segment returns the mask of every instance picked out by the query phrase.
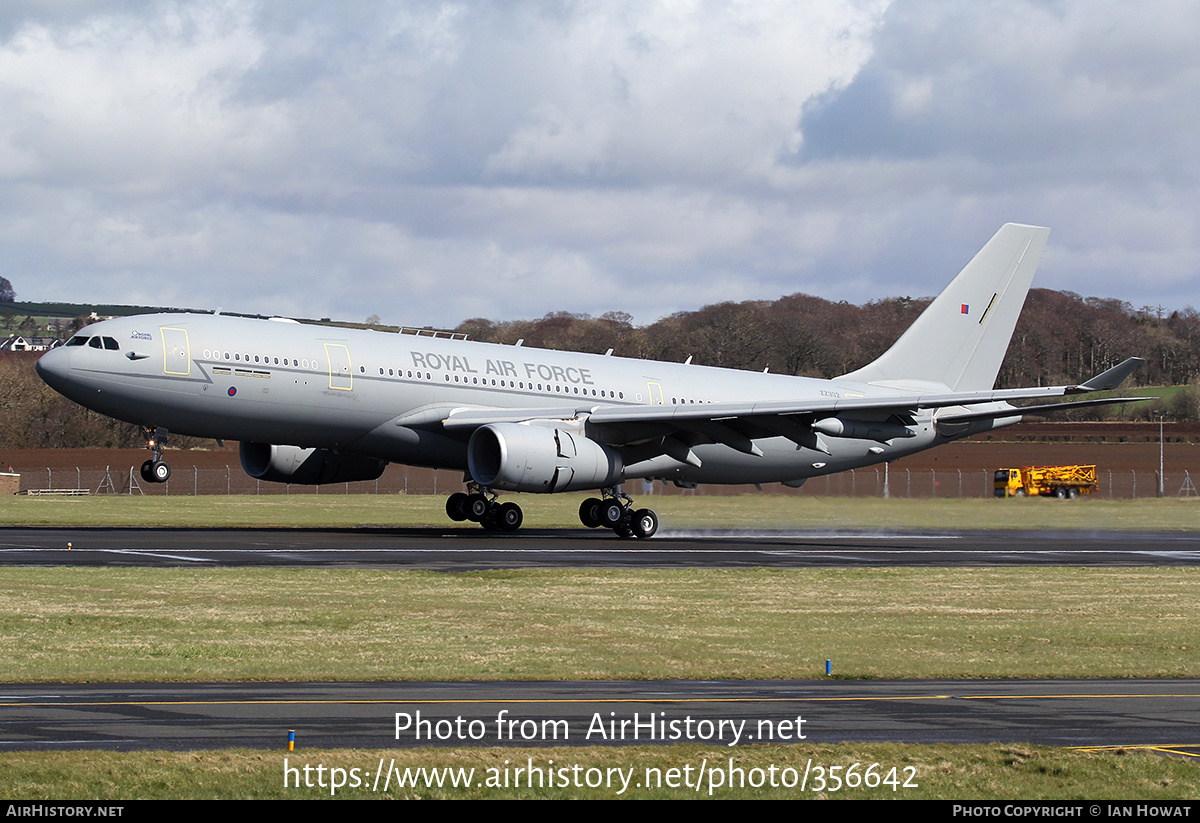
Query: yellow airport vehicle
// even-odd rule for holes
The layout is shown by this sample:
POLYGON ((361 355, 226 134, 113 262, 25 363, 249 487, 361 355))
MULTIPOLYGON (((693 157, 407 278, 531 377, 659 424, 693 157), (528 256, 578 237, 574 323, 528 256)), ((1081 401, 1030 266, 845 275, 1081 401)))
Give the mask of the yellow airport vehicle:
POLYGON ((1075 499, 1081 494, 1086 495, 1098 490, 1095 465, 1071 465, 1073 466, 1002 468, 996 471, 994 481, 994 493, 996 497, 1050 496, 1062 499, 1075 499))

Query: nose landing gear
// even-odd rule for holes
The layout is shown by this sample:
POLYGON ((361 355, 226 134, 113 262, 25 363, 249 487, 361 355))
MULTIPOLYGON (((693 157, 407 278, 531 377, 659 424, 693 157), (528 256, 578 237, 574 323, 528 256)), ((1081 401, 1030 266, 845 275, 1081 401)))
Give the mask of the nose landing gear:
POLYGON ((143 426, 142 433, 147 442, 147 447, 152 453, 152 458, 144 462, 140 468, 140 475, 144 481, 152 483, 164 483, 169 479, 171 472, 169 465, 162 459, 164 441, 168 433, 166 429, 159 427, 154 428, 143 426))

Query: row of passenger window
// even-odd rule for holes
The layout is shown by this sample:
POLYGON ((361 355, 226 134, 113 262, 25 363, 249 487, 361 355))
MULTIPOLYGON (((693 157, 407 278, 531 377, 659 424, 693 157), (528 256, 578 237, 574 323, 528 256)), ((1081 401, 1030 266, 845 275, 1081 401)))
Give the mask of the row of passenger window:
MULTIPOLYGON (((469 377, 446 373, 443 375, 445 382, 533 391, 570 394, 618 399, 624 399, 624 392, 575 386, 564 386, 557 384, 516 381, 505 378, 469 377)), ((412 370, 395 369, 379 367, 379 376, 406 378, 412 378, 414 374, 412 370)), ((360 366, 360 374, 366 374, 365 366, 360 366)), ((421 371, 416 373, 417 380, 421 378, 421 371)), ((431 375, 427 372, 424 379, 430 379, 431 375)))
POLYGON ((221 360, 250 363, 260 363, 264 365, 276 365, 293 366, 308 369, 319 369, 318 361, 305 359, 294 359, 254 355, 225 351, 204 349, 203 354, 205 359, 221 360))
MULTIPOLYGON (((624 399, 624 392, 572 387, 566 387, 555 385, 504 379, 471 377, 474 385, 490 385, 496 387, 523 390, 587 395, 617 399, 624 399)), ((205 359, 210 359, 261 364, 290 366, 314 370, 324 370, 324 366, 316 360, 289 358, 285 357, 253 355, 234 352, 204 349, 203 354, 205 359)), ((386 376, 429 381, 433 379, 433 373, 409 370, 386 369, 386 376)), ((443 374, 445 382, 467 383, 469 378, 448 374, 443 374)), ((360 374, 366 374, 365 366, 360 366, 360 374)), ((379 373, 382 377, 385 373, 385 369, 380 366, 379 373)))
MULTIPOLYGON (((582 395, 613 399, 624 399, 624 391, 618 391, 557 384, 525 382, 502 378, 461 377, 456 374, 445 373, 444 380, 448 382, 550 393, 582 395)), ((239 362, 281 365, 323 371, 324 367, 317 360, 271 357, 205 349, 204 358, 239 362)), ((388 368, 385 376, 423 380, 433 380, 433 375, 428 372, 388 368)), ((679 405, 712 402, 701 400, 677 398, 671 397, 671 405, 679 405)), ((79 346, 89 342, 87 337, 75 336, 66 345, 79 346)), ((104 337, 104 348, 118 349, 114 338, 104 337)), ((91 339, 90 346, 100 348, 99 337, 91 339)), ((379 366, 379 376, 385 375, 385 369, 379 366)), ((360 366, 360 374, 366 374, 365 366, 360 366)))

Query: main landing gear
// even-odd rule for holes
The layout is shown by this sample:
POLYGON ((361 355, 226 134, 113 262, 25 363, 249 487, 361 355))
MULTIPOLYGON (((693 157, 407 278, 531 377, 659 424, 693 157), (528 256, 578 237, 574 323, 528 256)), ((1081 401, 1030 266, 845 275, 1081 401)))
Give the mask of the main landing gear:
POLYGON ((588 498, 580 506, 579 514, 581 522, 589 528, 603 527, 613 529, 617 536, 624 538, 633 537, 648 539, 657 532, 659 521, 656 513, 649 509, 633 509, 633 500, 627 495, 615 489, 606 489, 602 491, 603 498, 588 498))
MULTIPOLYGON (((617 536, 624 538, 635 537, 647 540, 657 532, 659 525, 658 515, 651 509, 633 509, 633 499, 616 489, 604 489, 601 498, 587 498, 579 508, 580 521, 589 528, 611 528, 617 536)), ((488 530, 517 531, 523 523, 522 509, 514 502, 500 503, 492 490, 474 483, 468 483, 466 493, 460 492, 450 495, 446 502, 446 514, 456 522, 471 521, 476 522, 488 530)))
POLYGON ((144 481, 152 483, 164 483, 169 479, 171 472, 169 465, 162 459, 163 449, 163 443, 167 434, 167 430, 160 427, 154 428, 143 426, 142 433, 147 441, 147 447, 152 453, 152 458, 144 462, 140 468, 140 475, 144 481))
POLYGON ((484 529, 493 530, 515 531, 519 529, 523 521, 522 509, 514 502, 499 503, 496 493, 488 489, 470 482, 467 493, 460 492, 450 495, 446 503, 446 512, 451 519, 460 522, 468 520, 479 523, 484 529))

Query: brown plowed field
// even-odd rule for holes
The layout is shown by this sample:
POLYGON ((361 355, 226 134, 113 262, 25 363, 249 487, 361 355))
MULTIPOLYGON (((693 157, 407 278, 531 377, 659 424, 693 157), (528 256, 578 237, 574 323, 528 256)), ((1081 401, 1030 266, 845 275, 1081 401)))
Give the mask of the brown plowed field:
MULTIPOLYGON (((892 496, 975 496, 989 493, 990 473, 1001 466, 1096 464, 1103 496, 1124 497, 1153 495, 1159 459, 1158 425, 1143 423, 1023 423, 996 433, 937 448, 894 462, 889 468, 889 483, 892 496)), ((21 489, 82 488, 94 493, 104 484, 106 466, 116 491, 129 491, 129 476, 149 455, 145 449, 0 450, 0 470, 8 468, 21 474, 21 489)), ((241 471, 237 444, 227 444, 223 449, 168 451, 167 458, 174 472, 167 488, 137 481, 145 494, 238 494, 315 493, 313 488, 256 482, 241 471)), ((447 493, 461 489, 462 474, 454 471, 435 471, 391 464, 380 481, 323 486, 319 493, 447 493)), ((1200 480, 1200 424, 1166 424, 1164 432, 1165 488, 1173 497, 1193 471, 1200 480)), ((811 480, 799 493, 873 496, 881 490, 882 466, 811 480)), ((704 494, 742 493, 747 487, 702 486, 704 494)), ((778 485, 767 485, 763 490, 782 493, 798 493, 778 485)), ((626 490, 638 494, 637 482, 626 490)))

